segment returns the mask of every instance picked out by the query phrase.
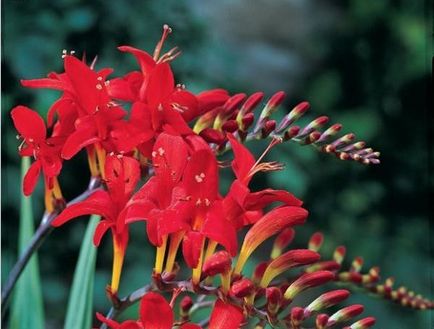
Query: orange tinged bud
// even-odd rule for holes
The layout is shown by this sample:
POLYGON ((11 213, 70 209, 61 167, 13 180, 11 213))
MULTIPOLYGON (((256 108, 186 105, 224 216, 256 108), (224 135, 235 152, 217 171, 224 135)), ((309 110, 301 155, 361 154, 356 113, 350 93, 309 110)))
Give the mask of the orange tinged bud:
POLYGON ((193 301, 191 297, 187 295, 188 296, 183 297, 183 298, 180 303, 180 314, 183 319, 188 319, 190 309, 191 309, 193 305, 193 301))
POLYGON ((299 131, 300 131, 300 127, 298 126, 291 126, 284 134, 284 140, 289 140, 298 135, 299 131))
POLYGON ((304 309, 301 307, 295 307, 291 309, 290 317, 291 319, 291 323, 292 327, 297 328, 298 328, 301 323, 304 319, 304 309))
POLYGON ((304 223, 307 217, 308 213, 306 210, 300 207, 288 206, 283 206, 285 207, 276 208, 267 213, 252 226, 245 236, 243 244, 235 267, 234 274, 240 274, 245 263, 254 250, 267 239, 273 235, 290 226, 296 225, 304 223))
POLYGON ((318 272, 303 274, 289 286, 285 292, 284 297, 287 301, 292 301, 294 297, 304 290, 324 284, 334 279, 334 273, 327 271, 318 271, 318 272))
POLYGON ((291 268, 308 264, 318 261, 320 259, 320 255, 313 251, 305 249, 299 250, 291 250, 283 254, 275 259, 269 264, 264 273, 262 279, 260 283, 260 287, 264 288, 268 286, 269 284, 275 277, 291 268))
POLYGON ((282 293, 280 289, 276 287, 271 287, 266 289, 265 293, 267 301, 267 310, 269 314, 273 315, 277 313, 280 307, 282 299, 282 293))
POLYGON ((323 261, 321 262, 315 263, 314 265, 310 266, 306 269, 306 272, 309 273, 315 272, 320 270, 335 271, 339 270, 341 267, 342 266, 338 263, 334 261, 323 261))
POLYGON ((257 285, 258 285, 262 278, 266 269, 267 269, 269 262, 261 262, 256 266, 254 271, 252 275, 252 281, 257 285))
POLYGON ((360 271, 362 267, 364 262, 362 257, 356 257, 353 261, 350 270, 352 272, 360 272, 360 271))
POLYGON ((321 247, 323 243, 324 239, 324 237, 322 233, 320 232, 315 232, 311 237, 308 244, 308 249, 315 251, 318 251, 321 247))
POLYGON ((240 115, 243 116, 248 113, 252 112, 256 107, 262 100, 264 96, 264 93, 262 92, 257 92, 248 97, 248 98, 242 106, 240 111, 240 115))
POLYGON ((272 96, 267 103, 266 107, 274 108, 275 107, 279 106, 283 102, 286 95, 285 92, 281 91, 279 91, 272 96))
POLYGON ((242 124, 242 130, 244 131, 246 130, 253 124, 254 120, 254 114, 252 113, 248 113, 244 116, 243 116, 241 120, 242 124))
POLYGON ((303 115, 310 107, 310 104, 307 102, 301 102, 291 110, 291 112, 287 114, 284 118, 280 123, 276 131, 280 132, 284 130, 290 125, 303 115))
POLYGON ((239 127, 237 121, 235 120, 227 120, 222 126, 222 130, 226 132, 233 133, 238 130, 239 127))
POLYGON ((223 106, 223 112, 226 114, 224 115, 228 115, 232 114, 232 112, 236 110, 246 98, 246 94, 242 93, 238 93, 240 94, 235 94, 235 95, 229 98, 223 106))

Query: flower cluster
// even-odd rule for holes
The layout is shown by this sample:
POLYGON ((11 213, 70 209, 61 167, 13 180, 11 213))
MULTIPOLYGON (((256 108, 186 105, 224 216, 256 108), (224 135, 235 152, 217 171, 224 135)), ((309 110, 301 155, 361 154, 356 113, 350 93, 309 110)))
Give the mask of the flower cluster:
MULTIPOLYGON (((176 82, 169 63, 180 54, 176 47, 163 54, 163 45, 171 29, 164 25, 163 34, 152 56, 146 52, 129 46, 121 46, 118 50, 134 55, 140 69, 116 78, 109 78, 113 70, 107 68, 96 70, 94 61, 89 67, 85 62, 63 51, 64 73, 49 73, 47 78, 21 81, 24 87, 58 89, 62 94, 47 112, 47 123, 34 111, 21 105, 12 110, 11 115, 22 140, 19 150, 22 156, 32 156, 35 160, 25 176, 23 190, 25 195, 31 194, 42 171, 45 185, 45 205, 47 213, 55 214, 52 225, 56 227, 82 215, 96 214, 102 216, 93 236, 96 247, 109 231, 113 240, 113 260, 112 279, 107 293, 115 308, 120 309, 129 298, 119 299, 118 294, 124 258, 129 241, 129 224, 139 221, 146 221, 146 236, 156 250, 152 283, 142 292, 139 319, 118 323, 112 318, 97 314, 99 320, 111 328, 200 328, 195 324, 189 323, 191 314, 200 307, 213 307, 209 321, 202 323, 210 328, 237 328, 254 318, 261 329, 266 323, 300 329, 304 321, 314 318, 317 328, 333 328, 351 320, 363 311, 363 305, 353 305, 342 308, 330 316, 321 312, 347 298, 350 291, 339 289, 323 293, 306 306, 295 304, 294 299, 305 290, 336 281, 355 282, 395 300, 419 308, 433 308, 433 303, 405 292, 392 291, 389 284, 377 285, 378 273, 375 269, 362 276, 358 262, 347 272, 340 271, 345 248, 338 247, 332 261, 320 261, 319 248, 323 237, 315 235, 306 249, 285 250, 294 236, 294 226, 303 224, 309 215, 299 199, 287 191, 273 189, 253 190, 249 183, 257 173, 284 169, 281 163, 264 161, 265 154, 275 145, 288 141, 313 146, 320 151, 333 154, 343 160, 352 160, 366 164, 378 164, 379 153, 365 147, 365 142, 355 142, 353 133, 335 137, 342 127, 337 123, 322 131, 329 119, 323 115, 302 127, 293 124, 310 108, 307 102, 300 103, 278 123, 270 117, 284 100, 284 92, 278 92, 265 102, 263 93, 229 95, 224 89, 214 89, 195 94, 176 82), (69 160, 82 150, 87 153, 91 178, 103 183, 84 200, 65 207, 58 178, 64 161, 69 160), (251 275, 244 272, 246 263, 258 247, 275 234, 275 241, 269 258, 258 264, 251 275), (269 145, 257 160, 243 143, 256 139, 270 139, 269 145), (219 174, 229 166, 235 177, 227 192, 220 191, 219 174), (180 253, 192 275, 180 281, 180 266, 176 260, 180 253), (185 295, 180 304, 180 317, 176 318, 173 311, 177 297, 188 292, 195 296, 185 295), (230 164, 217 160, 220 154, 230 150, 234 153, 230 164), (169 292, 173 295, 169 304, 158 292, 169 292), (256 118, 254 109, 264 107, 256 118)), ((371 327, 376 320, 368 317, 355 322, 347 328, 359 329, 371 327)))

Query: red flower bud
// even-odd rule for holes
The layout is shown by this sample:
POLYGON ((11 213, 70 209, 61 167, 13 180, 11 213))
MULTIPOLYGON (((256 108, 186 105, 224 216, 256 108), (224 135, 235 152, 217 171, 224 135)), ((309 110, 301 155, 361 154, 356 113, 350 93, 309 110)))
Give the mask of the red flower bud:
POLYGON ((363 312, 364 308, 362 305, 356 304, 357 305, 352 305, 344 308, 338 311, 331 316, 328 321, 328 326, 330 327, 339 322, 345 322, 352 318, 357 316, 363 312))
POLYGON ((225 273, 231 270, 232 259, 230 255, 227 251, 219 251, 209 257, 205 262, 202 269, 204 274, 207 276, 214 276, 221 273, 225 273))
POLYGON ((301 307, 295 307, 291 309, 290 315, 291 321, 291 325, 294 327, 298 327, 304 319, 304 309, 301 307))
POLYGON ((271 254, 271 258, 274 259, 279 256, 282 252, 282 250, 286 248, 292 241, 294 237, 295 233, 295 230, 291 228, 287 228, 278 234, 274 242, 273 247, 271 254))
POLYGON ((262 278, 264 273, 268 266, 269 262, 261 262, 256 266, 254 271, 252 275, 252 279, 254 283, 258 285, 262 278))
POLYGON ((264 93, 262 92, 257 92, 248 97, 248 98, 245 102, 241 108, 240 113, 242 115, 244 115, 253 111, 256 107, 262 100, 264 96, 264 93))
POLYGON ((305 309, 305 317, 309 317, 313 312, 317 312, 337 304, 346 299, 350 294, 348 290, 334 290, 321 295, 308 305, 305 309))
POLYGON ((329 316, 326 314, 318 314, 316 318, 316 328, 318 329, 322 329, 326 328, 328 322, 329 316))
POLYGON ((282 299, 282 294, 281 290, 277 287, 271 287, 266 289, 265 294, 267 301, 267 309, 269 313, 273 315, 277 313, 280 307, 282 299))
POLYGON ((299 131, 300 131, 300 127, 298 126, 291 126, 284 134, 284 140, 289 140, 298 135, 299 131))
POLYGON ((289 286, 287 290, 285 291, 284 298, 290 301, 292 301, 295 296, 306 289, 324 284, 334 279, 334 273, 327 271, 318 271, 318 272, 303 274, 289 286))
POLYGON ((244 131, 248 129, 253 123, 255 118, 253 113, 248 113, 242 117, 242 130, 244 131))
POLYGON ((283 102, 286 95, 285 92, 281 91, 279 91, 272 96, 267 103, 266 107, 271 107, 273 108, 278 106, 283 102))
POLYGON ((371 327, 375 324, 376 321, 374 317, 369 317, 362 319, 354 323, 350 326, 346 327, 343 328, 345 329, 367 329, 371 327))
POLYGON ((239 127, 237 121, 233 120, 227 120, 222 126, 222 130, 226 132, 232 133, 238 130, 239 127))
POLYGON ((247 278, 243 278, 233 283, 230 290, 231 294, 232 295, 238 298, 243 298, 249 295, 255 290, 255 286, 251 280, 247 278))
POLYGON ((246 94, 242 93, 238 93, 240 94, 235 94, 235 95, 229 98, 223 106, 223 112, 227 115, 231 114, 232 112, 236 110, 245 99, 246 98, 246 94))
POLYGON ((346 248, 344 246, 340 246, 336 248, 333 255, 333 259, 338 263, 341 264, 345 256, 346 252, 346 248))
POLYGON ((308 249, 315 251, 317 251, 321 248, 324 238, 323 234, 320 232, 315 232, 311 237, 308 244, 308 249))
POLYGON ((219 131, 215 129, 211 128, 204 128, 199 134, 206 142, 211 143, 220 144, 224 142, 225 138, 225 136, 219 131))

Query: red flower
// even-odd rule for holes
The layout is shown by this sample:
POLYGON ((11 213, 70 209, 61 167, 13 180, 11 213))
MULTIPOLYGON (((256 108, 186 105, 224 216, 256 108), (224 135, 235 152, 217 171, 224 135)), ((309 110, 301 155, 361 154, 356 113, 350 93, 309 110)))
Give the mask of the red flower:
POLYGON ((65 140, 62 136, 56 136, 54 132, 52 137, 47 138, 46 133, 46 127, 44 121, 37 112, 23 106, 17 106, 10 112, 15 126, 20 135, 23 140, 19 150, 21 156, 33 156, 35 160, 24 177, 23 184, 23 194, 30 195, 34 189, 41 171, 42 170, 44 177, 46 193, 46 208, 49 213, 53 210, 52 192, 55 199, 62 199, 60 189, 57 182, 57 177, 62 169, 62 160, 60 156, 60 151, 65 140))
MULTIPOLYGON (((140 304, 139 317, 138 321, 127 320, 121 324, 113 320, 105 318, 101 313, 96 313, 98 319, 113 329, 171 329, 174 325, 174 314, 171 306, 160 294, 153 292, 149 292, 143 296, 140 304)), ((238 329, 244 319, 242 310, 237 306, 217 300, 211 314, 209 326, 210 329, 238 329)), ((200 329, 201 327, 195 324, 189 323, 185 323, 180 326, 180 329, 200 329)))
POLYGON ((138 161, 129 157, 118 157, 113 155, 106 158, 106 183, 108 191, 99 190, 95 192, 84 201, 69 206, 53 221, 52 225, 58 227, 74 218, 85 215, 94 214, 100 215, 102 219, 99 223, 95 231, 94 238, 94 244, 98 246, 104 234, 110 229, 113 237, 113 244, 114 252, 111 291, 114 295, 118 289, 123 261, 129 237, 128 230, 125 226, 125 222, 129 219, 129 215, 125 207, 140 177, 140 171, 138 161))

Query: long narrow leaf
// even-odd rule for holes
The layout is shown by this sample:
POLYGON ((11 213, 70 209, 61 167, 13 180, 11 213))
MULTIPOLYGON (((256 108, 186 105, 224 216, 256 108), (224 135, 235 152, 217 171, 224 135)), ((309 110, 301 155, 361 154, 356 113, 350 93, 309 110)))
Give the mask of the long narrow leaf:
POLYGON ((91 327, 92 319, 93 295, 93 287, 95 270, 96 256, 97 250, 93 244, 93 235, 96 227, 99 221, 99 216, 91 216, 80 250, 79 256, 75 270, 72 287, 70 293, 64 329, 89 328, 91 327))
MULTIPOLYGON (((44 321, 44 314, 42 293, 37 254, 35 253, 30 260, 27 266, 18 280, 11 308, 10 329, 25 329, 29 328, 36 329, 41 329, 45 328, 44 321)), ((34 233, 34 222, 31 202, 31 198, 23 195, 21 197, 19 235, 18 252, 22 253, 34 233)), ((30 166, 30 157, 23 157, 21 165, 22 175, 22 179, 30 166)))

